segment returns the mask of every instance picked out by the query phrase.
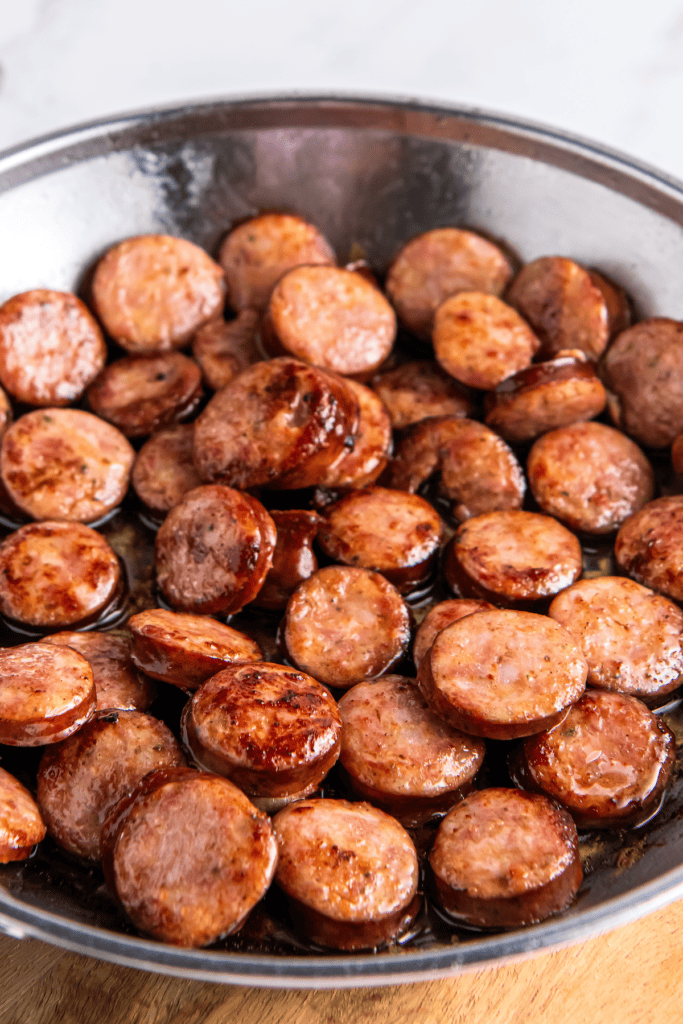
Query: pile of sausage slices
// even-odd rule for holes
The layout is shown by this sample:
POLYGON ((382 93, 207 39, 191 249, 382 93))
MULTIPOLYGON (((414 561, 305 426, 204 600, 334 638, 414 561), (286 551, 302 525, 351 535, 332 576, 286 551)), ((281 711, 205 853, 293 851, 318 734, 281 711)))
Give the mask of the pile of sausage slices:
POLYGON ((341 268, 321 231, 297 216, 269 212, 239 224, 225 237, 216 262, 190 241, 163 235, 134 236, 112 247, 96 264, 86 299, 41 288, 15 296, 0 307, 1 475, 0 612, 19 642, 0 649, 0 745, 43 748, 33 792, 0 768, 0 861, 27 859, 45 835, 80 863, 101 866, 111 894, 138 930, 178 946, 205 946, 237 931, 274 882, 293 929, 313 948, 356 950, 378 948, 410 934, 425 898, 452 927, 513 928, 537 922, 570 906, 582 881, 577 829, 620 829, 643 824, 658 811, 674 767, 676 741, 657 711, 670 702, 683 672, 683 495, 656 497, 651 459, 672 445, 674 473, 683 467, 683 324, 659 317, 632 324, 628 299, 616 285, 565 257, 542 257, 516 271, 500 246, 468 230, 444 226, 411 239, 392 261, 383 288, 364 261, 341 268), (154 527, 154 599, 121 621, 127 580, 102 525, 126 500, 154 527), (613 549, 614 575, 583 573, 582 546, 613 549), (164 688, 186 700, 175 732, 148 709, 162 705, 164 688), (241 623, 245 609, 273 626, 268 654, 241 623), (506 764, 503 784, 487 785, 487 748, 506 764))

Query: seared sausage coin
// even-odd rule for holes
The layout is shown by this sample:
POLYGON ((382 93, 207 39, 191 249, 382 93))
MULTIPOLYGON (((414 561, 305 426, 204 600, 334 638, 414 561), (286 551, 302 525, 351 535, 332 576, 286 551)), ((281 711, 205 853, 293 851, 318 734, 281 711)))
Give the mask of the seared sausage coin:
POLYGON ((0 767, 0 864, 27 859, 31 854, 36 844, 42 841, 47 832, 35 800, 29 791, 10 773, 0 767))
POLYGON ((387 410, 394 428, 400 429, 425 418, 446 415, 470 417, 474 410, 474 402, 468 390, 443 371, 437 362, 422 360, 405 363, 394 369, 376 375, 372 380, 371 384, 387 410))
POLYGON ((184 496, 187 492, 201 485, 202 481, 192 459, 194 430, 192 424, 177 423, 161 429, 154 433, 138 452, 132 471, 131 481, 134 489, 144 506, 153 516, 162 519, 184 496))
POLYGON ((192 342, 192 356, 199 366, 204 380, 211 390, 216 391, 230 383, 238 374, 261 358, 256 340, 259 317, 255 310, 245 309, 233 320, 225 321, 222 317, 208 322, 197 331, 192 342))
POLYGON ((437 634, 447 626, 465 616, 480 611, 487 611, 494 610, 494 606, 485 601, 465 599, 454 599, 440 602, 433 606, 422 621, 415 636, 413 647, 413 659, 417 669, 429 650, 437 634))
POLYGON ((625 521, 618 532, 615 543, 615 557, 620 567, 638 582, 677 601, 683 601, 683 495, 672 495, 653 500, 625 521))
POLYGON ((135 669, 131 659, 131 642, 129 637, 108 632, 90 631, 86 632, 64 631, 44 637, 39 642, 73 648, 87 660, 93 672, 98 711, 105 709, 119 709, 147 711, 156 697, 157 689, 154 683, 135 669))

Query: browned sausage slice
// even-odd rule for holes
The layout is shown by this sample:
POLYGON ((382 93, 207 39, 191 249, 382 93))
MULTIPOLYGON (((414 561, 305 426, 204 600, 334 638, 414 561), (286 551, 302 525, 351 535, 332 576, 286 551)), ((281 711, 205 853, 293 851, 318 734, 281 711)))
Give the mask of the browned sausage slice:
POLYGON ((184 710, 182 722, 183 740, 191 756, 201 768, 228 777, 251 798, 282 798, 292 800, 312 793, 339 758, 341 719, 336 703, 326 688, 306 674, 276 663, 258 662, 253 664, 226 668, 202 684, 184 710))
POLYGON ((572 815, 579 828, 617 828, 644 823, 659 809, 661 797, 671 777, 675 754, 675 739, 669 728, 638 700, 628 695, 588 690, 575 704, 561 723, 552 729, 526 740, 512 769, 523 785, 543 792, 562 803, 572 815))
POLYGON ((410 640, 410 611, 396 588, 378 573, 359 568, 331 566, 319 570, 301 584, 288 601, 283 631, 283 638, 289 656, 296 666, 328 686, 345 689, 364 679, 376 677, 389 670, 407 651, 410 640))
POLYGON ((278 851, 268 817, 250 803, 246 796, 225 778, 189 769, 171 768, 150 772, 130 797, 121 802, 105 823, 102 838, 102 862, 106 880, 137 928, 173 945, 200 948, 238 930, 249 913, 270 886, 278 851))
POLYGON ((378 947, 400 935, 411 923, 419 909, 417 856, 411 839, 398 822, 380 810, 364 803, 350 803, 340 800, 305 800, 293 804, 278 813, 273 822, 279 853, 276 880, 289 899, 293 924, 307 939, 325 947, 350 950, 378 947))
POLYGON ((683 601, 683 495, 672 495, 651 501, 631 517, 621 527, 615 540, 615 557, 622 569, 640 583, 677 601, 683 601))
POLYGON ((263 660, 259 645, 246 635, 210 617, 171 612, 164 609, 149 609, 132 616, 127 623, 132 635, 132 657, 135 664, 152 678, 171 683, 185 690, 195 690, 208 678, 231 664, 263 660))
POLYGON ((202 249, 185 239, 164 235, 143 235, 124 240, 109 250, 97 264, 92 284, 92 296, 95 309, 106 330, 125 350, 138 356, 167 351, 184 346, 200 326, 220 313, 224 304, 225 286, 223 271, 202 249))
POLYGON ((104 366, 106 355, 106 347, 99 327, 85 305, 75 295, 41 289, 14 296, 0 308, 0 380, 9 393, 19 401, 38 406, 64 406, 78 399, 104 366))
POLYGON ((281 213, 267 213, 250 219, 235 227, 226 237, 221 247, 219 261, 224 269, 227 283, 229 305, 238 312, 249 307, 260 311, 266 308, 272 288, 283 274, 301 264, 335 264, 335 255, 330 245, 318 229, 300 217, 281 213))
POLYGON ((443 535, 443 524, 439 515, 425 499, 407 492, 378 487, 354 491, 322 510, 323 521, 318 532, 318 540, 322 549, 334 562, 379 571, 403 593, 409 593, 428 579, 433 570, 443 535))
POLYGON ((598 688, 623 692, 646 701, 655 700, 675 689, 683 680, 683 612, 671 601, 627 578, 607 576, 579 581, 559 594, 550 605, 549 614, 572 634, 580 645, 588 664, 588 684, 598 688))
POLYGON ((160 429, 144 444, 138 453, 132 469, 131 480, 134 489, 144 506, 154 516, 162 519, 184 496, 189 491, 199 486, 202 482, 193 460, 194 425, 179 423, 160 429))
POLYGON ((202 397, 201 374, 195 362, 177 351, 149 357, 127 357, 109 363, 87 392, 88 403, 97 415, 112 423, 128 437, 134 438, 145 437, 164 425, 188 418, 193 414, 202 397))
POLYGON ((438 363, 426 360, 407 362, 394 369, 376 375, 372 381, 372 388, 376 391, 387 410, 394 428, 400 429, 426 418, 447 415, 465 417, 471 416, 474 410, 474 402, 466 389, 442 370, 438 363))
POLYGON ((0 863, 22 860, 30 856, 36 844, 42 841, 46 833, 46 829, 41 817, 39 809, 31 793, 10 773, 0 767, 0 863))
POLYGON ((119 709, 145 711, 150 707, 156 696, 157 689, 151 679, 141 675, 133 666, 131 658, 131 640, 126 636, 93 631, 85 632, 65 631, 44 637, 40 642, 73 648, 87 660, 93 672, 98 711, 108 709, 119 709))
POLYGON ((434 474, 440 474, 438 489, 440 495, 452 504, 451 514, 458 522, 488 512, 521 508, 526 488, 522 467, 509 446, 489 428, 473 420, 451 417, 440 417, 421 421, 410 427, 400 442, 390 466, 390 486, 399 490, 414 492, 434 474))
POLYGON ((619 335, 611 345, 601 365, 601 375, 606 387, 611 394, 610 409, 617 425, 644 445, 657 448, 669 446, 683 429, 683 323, 669 319, 656 317, 644 320, 619 335))
POLYGON ((358 489, 372 485, 381 474, 386 466, 392 450, 393 436, 391 421, 381 401, 373 391, 349 378, 345 383, 352 393, 359 407, 360 419, 352 450, 345 449, 340 459, 328 468, 319 480, 319 486, 337 490, 358 489))
POLYGON ((272 510, 270 514, 276 526, 277 537, 273 555, 273 563, 258 594, 254 600, 256 606, 273 610, 284 610, 291 595, 298 585, 318 570, 318 562, 312 547, 322 519, 316 512, 305 510, 272 510))
POLYGON ((277 488, 293 489, 316 485, 329 467, 337 462, 357 433, 360 409, 351 392, 339 378, 292 359, 275 359, 251 366, 211 399, 196 421, 194 453, 195 463, 203 479, 242 488, 266 485, 277 488))
POLYGON ((270 355, 290 355, 322 368, 344 375, 360 375, 366 377, 376 370, 391 352, 396 334, 396 319, 393 309, 380 291, 361 274, 331 266, 300 266, 286 273, 274 287, 261 328, 262 343, 270 355))
POLYGON ((159 529, 155 543, 155 565, 158 586, 167 601, 178 611, 200 614, 233 614, 256 596, 271 565, 276 536, 276 526, 257 500, 230 488, 219 485, 207 485, 192 490, 171 510, 159 529))
POLYGON ((512 273, 510 262, 499 247, 473 232, 451 227, 433 229, 415 237, 403 247, 389 269, 386 281, 387 292, 405 326, 416 335, 426 340, 430 339, 435 310, 446 298, 459 292, 476 290, 498 295, 502 293, 512 273))
POLYGON ((582 572, 582 555, 580 543, 572 533, 550 516, 520 511, 506 511, 477 516, 462 525, 446 549, 444 571, 448 584, 463 597, 487 600, 499 606, 530 607, 540 599, 554 595, 576 581, 582 572))
POLYGON ((413 647, 413 659, 417 669, 427 653, 438 633, 447 626, 463 617, 477 612, 494 610, 494 606, 486 601, 466 599, 454 599, 441 602, 435 605, 427 614, 420 625, 415 636, 413 647))
POLYGON ((631 326, 632 318, 632 312, 629 299, 625 291, 617 284, 594 269, 588 270, 592 282, 601 292, 607 308, 610 339, 614 337, 631 326))
POLYGON ((528 456, 527 471, 531 490, 540 508, 573 529, 593 534, 605 534, 616 530, 626 518, 643 507, 652 498, 654 487, 654 474, 651 464, 637 445, 622 433, 604 424, 590 422, 572 424, 547 433, 536 440, 528 456))
POLYGON ((604 409, 607 398, 606 392, 595 371, 595 364, 577 350, 558 354, 556 359, 530 366, 500 383, 485 399, 486 423, 508 441, 515 442, 529 441, 546 432, 572 423, 591 419, 604 409))
POLYGON ((11 648, 0 649, 0 742, 12 746, 37 746, 60 741, 78 730, 93 716, 95 709, 95 690, 92 671, 87 661, 73 649, 30 643, 11 648))
POLYGON ((257 343, 258 313, 250 308, 241 311, 235 319, 226 322, 223 318, 213 320, 201 327, 194 336, 192 344, 192 356, 199 365, 204 380, 211 389, 216 391, 230 383, 238 374, 261 358, 257 343))
POLYGON ((592 280, 590 272, 568 258, 557 256, 546 256, 527 264, 516 277, 508 292, 508 300, 530 324, 542 343, 544 356, 553 357, 564 349, 579 349, 596 360, 606 348, 610 335, 610 318, 602 289, 592 280))
POLYGON ((94 415, 80 410, 55 408, 33 411, 21 417, 4 433, 0 455, 0 470, 6 490, 14 504, 31 518, 91 522, 101 518, 120 504, 127 491, 134 455, 131 445, 117 429, 94 415))
POLYGON ((339 703, 342 720, 342 742, 340 759, 353 789, 363 798, 396 817, 406 827, 416 827, 445 812, 467 792, 484 758, 485 742, 454 729, 431 711, 412 680, 397 676, 386 676, 376 681, 359 683, 344 694, 339 703))
POLYGON ((567 813, 543 796, 510 789, 494 788, 473 793, 453 809, 440 825, 429 859, 438 901, 449 916, 464 924, 484 928, 510 928, 533 924, 567 908, 583 880, 576 829, 567 813))
POLYGON ((530 328, 514 309, 495 296, 481 292, 459 292, 445 300, 436 310, 432 337, 437 361, 447 373, 467 386, 488 391, 511 375, 527 368, 541 344, 530 328))
POLYGON ((551 727, 562 718, 566 710, 584 691, 588 667, 578 644, 568 631, 548 617, 522 611, 494 610, 464 617, 439 632, 418 671, 418 685, 431 708, 453 726, 473 735, 499 739, 511 739, 532 734, 551 727))
POLYGON ((122 571, 117 556, 104 538, 94 530, 80 523, 46 521, 25 526, 8 536, 0 545, 0 612, 14 621, 37 628, 54 629, 85 625, 95 620, 119 599, 123 585, 122 571))
POLYGON ((37 778, 37 800, 49 833, 59 846, 78 857, 91 861, 100 860, 100 835, 103 822, 121 799, 130 794, 146 774, 154 769, 184 765, 185 761, 178 743, 164 723, 141 712, 109 709, 99 712, 73 736, 47 748, 42 757, 37 778))

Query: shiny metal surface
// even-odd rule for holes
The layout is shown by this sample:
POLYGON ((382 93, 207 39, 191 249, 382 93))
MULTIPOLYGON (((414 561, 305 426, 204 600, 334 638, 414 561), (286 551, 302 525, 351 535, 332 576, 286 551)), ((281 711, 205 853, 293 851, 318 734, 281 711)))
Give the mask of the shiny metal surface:
MULTIPOLYGON (((381 99, 306 97, 228 100, 143 113, 62 133, 0 156, 0 300, 31 287, 78 289, 98 255, 112 242, 131 234, 155 231, 183 234, 212 252, 232 221, 266 208, 292 209, 321 226, 343 259, 363 254, 381 271, 404 240, 420 231, 447 223, 468 226, 503 241, 522 260, 556 252, 601 269, 632 293, 640 315, 661 314, 683 319, 683 295, 677 269, 683 265, 683 187, 652 170, 586 142, 497 115, 381 99)), ((566 915, 522 931, 367 956, 271 956, 177 949, 92 924, 88 911, 58 893, 16 881, 11 894, 0 887, 0 928, 15 937, 30 936, 119 963, 205 980, 282 987, 333 987, 430 979, 574 942, 644 915, 683 896, 683 831, 677 791, 668 813, 643 838, 635 855, 596 872, 576 905, 566 915)))

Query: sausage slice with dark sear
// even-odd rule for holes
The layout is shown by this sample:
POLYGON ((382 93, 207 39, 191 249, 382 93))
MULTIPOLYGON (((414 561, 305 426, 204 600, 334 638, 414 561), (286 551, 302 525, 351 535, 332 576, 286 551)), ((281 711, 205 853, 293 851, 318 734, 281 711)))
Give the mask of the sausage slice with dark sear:
POLYGON ((234 320, 226 321, 222 318, 212 320, 200 328, 194 336, 192 344, 192 356, 199 366, 204 380, 211 390, 216 391, 230 383, 238 374, 261 358, 256 339, 259 319, 258 313, 251 309, 243 309, 234 320))
POLYGON ((300 584, 288 602, 283 628, 283 639, 288 655, 296 666, 327 686, 345 689, 365 679, 377 677, 387 671, 407 653, 410 640, 411 614, 399 591, 380 574, 360 568, 330 566, 319 570, 300 584))
POLYGON ((269 818, 255 807, 241 791, 225 778, 186 768, 168 768, 150 772, 131 795, 119 803, 105 823, 101 837, 102 865, 107 883, 136 927, 160 940, 182 947, 202 947, 238 930, 268 888, 273 877, 278 852, 269 818))
POLYGON ((157 689, 152 680, 137 671, 131 660, 131 641, 129 637, 108 632, 89 631, 85 632, 66 631, 45 636, 40 642, 60 646, 71 647, 87 660, 93 672, 97 702, 97 710, 116 709, 147 711, 156 697, 157 689))
POLYGON ((413 646, 413 659, 417 669, 429 650, 436 636, 442 629, 463 617, 481 611, 488 611, 495 610, 493 605, 486 601, 466 599, 454 599, 441 602, 433 606, 427 614, 420 625, 415 636, 413 646))
POLYGON ((201 372, 195 362, 181 353, 172 352, 148 357, 126 357, 108 364, 98 378, 88 390, 87 397, 91 408, 97 415, 114 424, 122 433, 131 438, 147 437, 159 428, 191 416, 202 398, 201 372))
POLYGON ((580 829, 619 828, 645 823, 659 809, 661 797, 672 775, 676 746, 674 737, 669 728, 636 698, 624 694, 588 690, 569 711, 565 719, 554 728, 527 739, 512 759, 511 768, 514 777, 527 788, 541 791, 559 802, 569 811, 580 829))
POLYGON ((221 245, 219 261, 225 272, 230 306, 238 312, 249 308, 261 311, 266 307, 273 287, 284 273, 302 264, 335 264, 335 254, 328 242, 317 228, 300 217, 282 213, 265 213, 243 222, 232 229, 221 245))
POLYGON ((441 823, 429 857, 432 878, 439 904, 449 917, 462 924, 482 928, 513 928, 535 923, 568 908, 583 880, 576 828, 567 812, 543 796, 512 789, 492 788, 473 793, 451 811, 441 823))
POLYGON ((305 510, 271 510, 270 515, 277 528, 277 537, 273 554, 273 561, 262 586, 253 602, 258 607, 273 610, 284 610, 291 595, 298 585, 318 570, 318 562, 312 546, 323 519, 316 512, 305 510))
POLYGON ((86 660, 74 650, 64 647, 52 647, 39 643, 30 643, 11 648, 0 649, 0 744, 30 747, 56 743, 80 729, 94 715, 96 697, 92 670, 86 660))
POLYGON ((262 653, 257 643, 243 633, 210 617, 178 613, 158 608, 145 610, 132 616, 127 623, 132 635, 132 658, 134 663, 152 678, 173 684, 185 690, 195 690, 208 678, 230 665, 262 660, 262 653))
POLYGON ((13 297, 0 307, 0 380, 9 393, 20 402, 36 406, 64 406, 77 401, 103 368, 106 357, 106 346, 99 326, 85 305, 75 295, 42 289, 36 289, 13 297))
POLYGON ((447 627, 438 634, 418 670, 418 686, 432 710, 456 728, 473 735, 496 739, 511 739, 532 734, 555 725, 584 691, 587 675, 587 665, 578 643, 568 631, 548 617, 523 611, 493 610, 464 617, 447 627))
POLYGON ((378 374, 372 379, 371 386, 377 392, 391 419, 392 425, 395 429, 403 428, 428 417, 450 416, 469 417, 474 413, 474 402, 467 389, 447 374, 435 361, 422 360, 405 363, 394 369, 378 374))
POLYGON ((160 429, 145 442, 135 458, 131 476, 132 486, 145 508, 153 516, 161 520, 182 499, 187 492, 201 485, 202 481, 193 461, 193 449, 194 429, 193 424, 178 423, 160 429))
POLYGON ((368 949, 383 945, 400 935, 412 922, 421 904, 417 891, 419 871, 416 852, 410 837, 394 818, 367 804, 325 799, 299 801, 281 810, 273 820, 279 855, 275 879, 288 898, 292 924, 307 940, 325 947, 347 950, 368 949))
POLYGON ((96 862, 100 860, 100 835, 103 822, 122 798, 129 795, 146 774, 154 769, 184 765, 185 761, 178 742, 164 723, 139 711, 110 709, 99 712, 73 736, 47 748, 42 757, 37 778, 37 800, 49 833, 59 846, 77 857, 96 862))
POLYGON ((452 227, 444 227, 425 232, 410 240, 401 250, 390 267, 386 279, 386 289, 402 323, 413 333, 424 340, 430 340, 436 308, 448 297, 462 291, 480 291, 496 295, 501 295, 512 274, 512 267, 508 259, 498 246, 473 232, 452 227))
POLYGON ((98 520, 118 506, 126 494, 135 453, 121 432, 98 417, 80 410, 55 408, 36 410, 21 417, 4 434, 0 451, 0 470, 7 493, 16 506, 33 519, 90 522, 98 520))
POLYGON ((184 239, 165 235, 142 235, 126 239, 113 247, 98 261, 92 284, 92 297, 95 309, 108 334, 124 349, 134 355, 146 355, 164 352, 185 346, 200 326, 221 313, 224 304, 225 286, 223 271, 200 247, 184 239))
POLYGON ((625 521, 618 532, 615 543, 615 557, 620 567, 636 581, 677 601, 683 601, 683 495, 672 495, 653 500, 625 521))
POLYGON ((394 816, 406 827, 416 827, 445 812, 471 789, 471 783, 483 761, 485 750, 485 741, 467 735, 451 727, 430 709, 412 680, 390 674, 378 680, 358 683, 344 694, 339 703, 342 720, 342 734, 340 760, 353 790, 363 798, 394 816))
POLYGON ((184 709, 181 726, 184 743, 191 757, 201 768, 229 778, 260 806, 268 810, 312 793, 337 761, 340 747, 341 719, 337 705, 327 688, 306 674, 280 664, 258 662, 248 665, 234 665, 219 672, 204 682, 184 709))
POLYGON ((0 864, 27 859, 32 854, 34 847, 46 836, 46 828, 35 800, 29 791, 10 773, 0 767, 0 864))
POLYGON ((319 486, 336 490, 358 489, 372 485, 385 469, 392 451, 393 437, 391 421, 381 401, 372 390, 348 378, 345 382, 359 405, 360 419, 352 450, 345 450, 340 458, 324 472, 319 481, 319 486))

